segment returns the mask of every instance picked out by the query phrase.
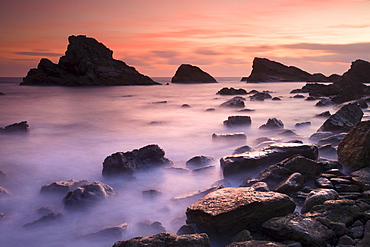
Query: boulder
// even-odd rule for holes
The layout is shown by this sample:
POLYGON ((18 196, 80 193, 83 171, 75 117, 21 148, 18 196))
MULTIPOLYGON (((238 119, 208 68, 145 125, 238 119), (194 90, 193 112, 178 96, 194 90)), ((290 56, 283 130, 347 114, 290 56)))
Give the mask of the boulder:
POLYGON ((329 111, 325 111, 321 113, 316 115, 318 117, 325 117, 326 118, 331 116, 331 113, 329 111))
POLYGON ((143 198, 148 199, 153 199, 157 197, 162 195, 164 193, 160 190, 154 189, 149 189, 151 190, 146 190, 142 191, 143 198))
POLYGON ((41 59, 38 65, 37 69, 32 69, 28 72, 27 76, 23 78, 21 85, 49 85, 72 86, 98 86, 102 85, 106 86, 121 85, 159 85, 155 82, 152 79, 139 73, 136 69, 127 65, 122 61, 113 59, 112 55, 113 51, 108 48, 103 44, 92 38, 83 35, 75 36, 73 35, 68 38, 69 44, 64 56, 60 57, 58 64, 54 64, 49 60, 45 58, 41 59))
POLYGON ((22 226, 27 228, 36 227, 48 226, 52 223, 54 223, 60 221, 63 217, 64 216, 60 213, 55 213, 51 212, 43 216, 39 219, 32 222, 28 223, 22 226))
POLYGON ((174 76, 172 77, 171 82, 174 83, 217 83, 217 81, 210 75, 199 68, 199 67, 188 64, 182 64, 177 70, 174 76))
POLYGON ((127 229, 127 223, 124 223, 122 224, 106 228, 102 230, 83 236, 84 239, 95 240, 93 241, 106 240, 117 240, 122 239, 122 237, 126 231, 127 229))
POLYGON ((82 180, 68 179, 70 180, 59 181, 51 183, 52 184, 44 185, 42 186, 40 192, 45 193, 61 193, 66 194, 66 193, 75 189, 78 187, 79 187, 88 183, 88 181, 86 180, 82 180))
POLYGON ((250 126, 252 121, 250 116, 229 116, 228 119, 223 122, 224 124, 224 126, 229 127, 248 126, 250 126))
POLYGON ((186 211, 187 219, 187 223, 191 223, 196 224, 201 232, 207 232, 211 236, 220 237, 223 239, 230 239, 244 229, 251 230, 255 230, 259 229, 263 222, 273 217, 283 216, 293 212, 295 208, 295 204, 289 196, 275 192, 266 192, 256 191, 252 188, 248 187, 241 187, 237 188, 224 188, 210 193, 195 203, 189 206, 186 211))
POLYGON ((337 152, 338 154, 338 161, 342 163, 346 167, 352 170, 357 170, 366 167, 370 166, 370 120, 366 121, 363 121, 356 124, 344 137, 339 143, 337 152))
POLYGON ((339 195, 338 194, 335 190, 331 189, 321 189, 319 190, 315 190, 310 192, 307 196, 302 207, 301 212, 302 214, 310 211, 310 210, 313 206, 321 204, 326 201, 329 200, 333 200, 337 199, 339 195))
POLYGON ((115 194, 113 188, 106 184, 102 183, 98 181, 94 181, 96 182, 79 187, 72 191, 68 192, 66 196, 64 197, 63 202, 66 208, 73 209, 81 208, 92 205, 107 198, 107 197, 111 196, 115 194))
POLYGON ((247 91, 241 88, 240 89, 236 89, 232 87, 229 88, 225 87, 223 88, 216 93, 216 94, 223 95, 243 95, 248 94, 247 91))
POLYGON ((206 195, 212 192, 223 188, 225 186, 221 185, 213 185, 213 186, 197 191, 190 192, 184 195, 182 195, 171 198, 171 202, 177 203, 186 201, 187 202, 193 203, 206 195))
POLYGON ((283 217, 276 217, 269 220, 265 222, 262 226, 262 230, 269 235, 277 239, 282 240, 293 240, 299 242, 304 246, 326 246, 335 243, 336 237, 335 233, 330 229, 326 226, 321 223, 317 220, 308 217, 304 217, 297 213, 293 213, 283 217))
POLYGON ((343 139, 346 134, 347 133, 338 133, 340 134, 335 134, 321 139, 316 143, 319 145, 331 144, 333 146, 338 146, 339 142, 343 139))
POLYGON ((296 173, 291 174, 288 178, 279 184, 275 189, 276 192, 285 193, 283 194, 288 194, 288 195, 296 192, 302 188, 305 181, 304 182, 305 178, 298 172, 294 172, 296 173))
POLYGON ((251 96, 250 95, 250 100, 264 101, 266 99, 271 99, 272 97, 269 93, 265 92, 259 92, 257 93, 256 93, 251 96))
POLYGON ((165 151, 156 144, 152 144, 132 151, 124 152, 118 152, 111 155, 105 158, 103 165, 102 175, 105 177, 121 175, 132 175, 135 171, 140 170, 153 168, 158 167, 168 166, 172 165, 172 161, 164 157, 165 151))
POLYGON ((7 126, 3 128, 0 128, 0 134, 3 133, 23 133, 28 132, 29 128, 27 121, 23 121, 21 122, 12 124, 7 126))
POLYGON ((321 99, 314 105, 320 107, 330 106, 334 104, 330 99, 324 98, 325 99, 321 99))
POLYGON ((240 108, 244 108, 245 106, 244 102, 245 100, 246 99, 240 96, 236 96, 231 99, 225 102, 220 105, 222 107, 227 107, 240 108))
POLYGON ((191 168, 197 168, 205 166, 212 164, 216 162, 216 159, 212 157, 206 156, 200 155, 202 156, 196 156, 190 159, 186 162, 186 167, 191 168))
POLYGON ((262 129, 275 129, 284 128, 284 125, 282 121, 275 118, 269 118, 266 124, 261 125, 259 128, 262 129))
POLYGON ((367 221, 365 226, 364 235, 362 239, 357 243, 356 247, 366 247, 370 246, 370 221, 367 221))
POLYGON ((225 177, 239 174, 258 169, 260 170, 265 168, 271 164, 279 162, 296 154, 299 154, 309 159, 315 160, 318 156, 318 149, 316 145, 312 144, 288 143, 278 143, 276 144, 272 144, 258 151, 256 151, 245 153, 227 156, 222 157, 220 161, 221 167, 223 171, 223 174, 225 177))
POLYGON ((343 106, 334 114, 329 117, 323 124, 319 129, 318 131, 332 131, 337 133, 340 132, 346 132, 350 130, 356 124, 361 121, 363 114, 363 113, 360 107, 355 103, 351 103, 343 106))
POLYGON ((355 184, 358 186, 364 191, 370 190, 370 166, 363 168, 358 170, 351 173, 351 178, 354 184, 355 184))
POLYGON ((252 147, 248 145, 243 145, 245 146, 241 146, 235 149, 232 154, 234 155, 235 154, 239 154, 247 152, 249 152, 253 151, 253 148, 252 147))
POLYGON ((210 247, 210 243, 207 234, 203 233, 199 234, 194 234, 176 235, 171 233, 164 232, 151 236, 145 236, 137 237, 127 240, 114 243, 113 247, 143 247, 147 246, 156 247, 168 247, 172 246, 181 247, 210 247))

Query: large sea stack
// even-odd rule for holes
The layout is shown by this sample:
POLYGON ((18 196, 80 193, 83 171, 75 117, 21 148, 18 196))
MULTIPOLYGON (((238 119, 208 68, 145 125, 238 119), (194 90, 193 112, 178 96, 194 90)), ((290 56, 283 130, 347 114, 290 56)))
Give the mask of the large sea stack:
POLYGON ((135 68, 127 65, 122 61, 113 59, 112 55, 113 51, 108 48, 103 44, 93 38, 82 35, 77 36, 71 36, 68 38, 69 44, 64 56, 60 57, 58 65, 48 59, 42 58, 39 63, 37 68, 32 69, 28 72, 27 76, 23 78, 21 85, 51 85, 74 86, 103 86, 126 85, 158 85, 152 79, 139 73, 135 68))
POLYGON ((210 75, 199 68, 199 67, 188 64, 182 64, 177 70, 171 81, 173 83, 217 83, 217 81, 210 75))

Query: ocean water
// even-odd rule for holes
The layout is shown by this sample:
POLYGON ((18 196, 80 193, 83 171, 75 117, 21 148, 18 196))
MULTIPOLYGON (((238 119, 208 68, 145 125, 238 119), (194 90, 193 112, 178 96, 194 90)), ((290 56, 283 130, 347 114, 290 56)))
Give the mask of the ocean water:
MULTIPOLYGON (((333 107, 315 107, 316 101, 309 101, 299 98, 292 98, 291 90, 302 87, 305 83, 271 83, 249 84, 239 81, 240 78, 217 78, 220 83, 210 84, 175 84, 165 85, 171 78, 153 78, 164 85, 154 86, 130 86, 77 88, 61 87, 17 86, 22 78, 0 78, 0 91, 6 94, 0 97, 0 127, 22 121, 28 121, 30 129, 28 134, 0 135, 0 168, 7 176, 5 181, 0 181, 0 185, 11 192, 12 196, 0 198, 0 213, 7 215, 0 222, 0 246, 37 246, 41 247, 110 246, 119 239, 97 240, 90 241, 80 237, 94 232, 126 222, 128 227, 123 239, 128 239, 142 233, 134 225, 141 221, 161 222, 168 232, 175 233, 185 221, 185 210, 193 201, 173 203, 171 198, 211 186, 214 182, 223 178, 218 160, 225 155, 230 155, 235 148, 244 145, 256 146, 255 139, 262 136, 279 137, 274 133, 264 132, 258 128, 270 118, 275 117, 283 121, 285 128, 294 130, 299 137, 282 138, 282 142, 297 138, 307 143, 310 135, 314 133, 326 119, 315 117, 315 115, 328 110, 333 113, 337 110, 333 107), (116 152, 124 152, 140 148, 149 144, 157 144, 166 151, 166 157, 174 161, 174 166, 184 168, 187 160, 198 155, 205 155, 217 158, 214 168, 198 173, 163 169, 135 174, 135 179, 106 179, 101 176, 103 160, 109 155, 116 152), (39 194, 41 186, 66 179, 85 179, 90 182, 99 181, 112 186, 118 194, 84 211, 72 212, 65 209, 62 202, 63 196, 39 194), (245 88, 248 92, 254 89, 259 91, 268 90, 273 97, 278 96, 282 101, 250 101, 246 94, 246 108, 255 110, 248 112, 237 112, 237 109, 220 107, 220 104, 233 97, 215 95, 223 87, 245 88), (41 207, 51 207, 55 213, 62 213, 64 218, 59 222, 50 224, 46 227, 24 228, 24 224, 34 221, 41 217, 35 211, 41 207), (237 115, 251 116, 252 122, 250 127, 228 129, 222 125, 227 117, 237 115), (232 142, 212 140, 212 133, 231 133, 243 132, 248 136, 246 141, 232 142), (142 197, 142 190, 159 189, 164 193, 154 200, 148 200, 142 197), (295 128, 295 123, 310 121, 310 126, 295 128), (186 103, 191 107, 181 107, 186 103), (215 111, 205 111, 213 107, 215 111)), ((235 187, 242 181, 229 181, 235 187)), ((369 112, 365 110, 364 120, 369 117, 369 112)))

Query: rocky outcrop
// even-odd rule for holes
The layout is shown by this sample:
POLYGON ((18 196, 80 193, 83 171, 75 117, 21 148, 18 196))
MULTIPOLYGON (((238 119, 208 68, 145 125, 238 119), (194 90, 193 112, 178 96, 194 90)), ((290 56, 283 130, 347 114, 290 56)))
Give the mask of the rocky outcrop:
POLYGON ((370 121, 364 121, 356 124, 344 137, 340 142, 337 150, 338 156, 338 161, 341 162, 344 166, 353 170, 357 170, 366 167, 370 166, 370 121))
POLYGON ((23 78, 21 85, 50 85, 73 86, 99 86, 128 85, 153 85, 160 84, 155 82, 150 78, 141 74, 133 67, 128 66, 122 61, 113 59, 112 55, 113 51, 108 48, 103 44, 94 39, 83 35, 73 36, 68 37, 69 44, 64 56, 60 57, 58 64, 55 64, 46 58, 42 58, 39 63, 37 68, 32 69, 28 72, 27 76, 23 78))
POLYGON ((0 134, 2 133, 6 134, 7 133, 23 133, 28 132, 29 128, 27 121, 23 121, 21 122, 12 124, 7 126, 3 128, 0 128, 0 134))
POLYGON ((348 81, 352 81, 364 83, 370 83, 370 63, 366 61, 359 59, 353 62, 352 63, 350 69, 346 72, 342 76, 344 80, 348 81))
POLYGON ((165 151, 156 144, 152 144, 132 151, 126 152, 118 152, 113 154, 109 156, 104 160, 103 165, 102 175, 106 177, 112 176, 123 175, 132 175, 136 170, 140 170, 153 168, 158 167, 168 166, 172 165, 172 161, 164 157, 165 151))
POLYGON ((210 75, 199 68, 199 67, 188 64, 182 64, 177 70, 174 76, 172 77, 171 82, 174 83, 217 83, 217 81, 210 75))
POLYGON ((52 184, 44 185, 42 186, 40 191, 43 193, 61 193, 66 194, 66 193, 75 189, 78 187, 79 187, 88 183, 88 181, 86 180, 82 180, 68 179, 70 180, 59 181, 51 183, 52 184))
POLYGON ((193 234, 177 235, 165 232, 156 235, 150 236, 145 236, 137 237, 127 240, 123 241, 119 241, 114 244, 113 247, 142 247, 146 246, 161 247, 171 246, 182 247, 210 247, 210 243, 207 234, 203 233, 199 234, 193 234))

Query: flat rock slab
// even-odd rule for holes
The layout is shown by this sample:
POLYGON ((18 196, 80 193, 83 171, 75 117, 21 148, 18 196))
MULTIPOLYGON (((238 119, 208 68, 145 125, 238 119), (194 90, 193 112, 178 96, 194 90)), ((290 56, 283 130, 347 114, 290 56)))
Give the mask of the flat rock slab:
POLYGON ((200 230, 212 234, 219 236, 230 237, 245 229, 250 230, 256 230, 267 220, 273 217, 286 215, 293 212, 296 206, 292 199, 287 195, 275 192, 265 192, 257 191, 249 187, 241 187, 237 188, 224 188, 210 193, 195 203, 188 207, 186 212, 188 224, 196 224, 200 230))

